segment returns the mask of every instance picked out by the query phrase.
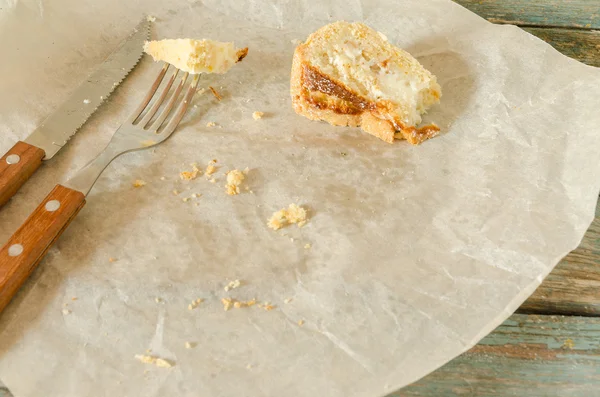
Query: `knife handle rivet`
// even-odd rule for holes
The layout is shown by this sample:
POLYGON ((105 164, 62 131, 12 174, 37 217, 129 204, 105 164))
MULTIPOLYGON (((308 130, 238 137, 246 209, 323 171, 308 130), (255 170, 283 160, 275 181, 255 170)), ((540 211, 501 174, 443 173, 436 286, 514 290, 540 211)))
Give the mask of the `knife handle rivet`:
POLYGON ((59 209, 60 207, 60 202, 57 200, 50 200, 52 201, 48 201, 45 205, 45 209, 50 212, 53 212, 59 209))
POLYGON ((10 154, 12 155, 7 156, 6 161, 9 164, 17 164, 20 160, 21 159, 19 155, 15 154, 10 154))
POLYGON ((8 254, 10 257, 14 257, 18 256, 22 253, 24 249, 22 245, 20 244, 12 244, 8 249, 8 254))

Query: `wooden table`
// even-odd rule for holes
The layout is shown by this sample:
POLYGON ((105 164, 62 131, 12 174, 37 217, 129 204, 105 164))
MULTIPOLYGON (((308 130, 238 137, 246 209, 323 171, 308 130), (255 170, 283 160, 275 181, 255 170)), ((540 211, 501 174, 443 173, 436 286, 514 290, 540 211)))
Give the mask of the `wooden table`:
MULTIPOLYGON (((596 217, 579 247, 564 258, 518 311, 472 349, 421 380, 387 397, 419 396, 443 397, 450 396, 495 396, 560 397, 571 396, 600 397, 600 202, 596 208, 596 217)), ((587 64, 600 67, 600 0, 454 0, 458 3, 494 23, 515 24, 546 41, 564 54, 587 64)))
MULTIPOLYGON (((464 395, 473 396, 538 396, 551 397, 580 396, 591 397, 600 396, 600 204, 598 202, 595 219, 578 248, 565 257, 531 297, 522 305, 518 311, 472 349, 426 377, 387 397, 421 396, 440 397, 464 395)), ((548 42, 564 54, 590 65, 600 67, 600 0, 455 0, 460 4, 492 22, 517 25, 548 42)), ((0 383, 0 397, 10 397, 9 393, 0 383)))

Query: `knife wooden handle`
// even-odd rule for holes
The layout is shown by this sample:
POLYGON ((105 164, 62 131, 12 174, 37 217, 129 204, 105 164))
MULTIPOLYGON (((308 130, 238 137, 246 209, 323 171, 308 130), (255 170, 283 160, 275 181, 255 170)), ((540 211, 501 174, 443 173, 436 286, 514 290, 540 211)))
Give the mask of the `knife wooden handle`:
POLYGON ((45 153, 43 150, 19 140, 0 160, 0 207, 4 205, 18 190, 40 166, 45 153))
POLYGON ((81 192, 57 185, 51 192, 0 250, 0 313, 2 311, 36 267, 52 244, 62 233, 74 218, 85 203, 85 196, 81 192))

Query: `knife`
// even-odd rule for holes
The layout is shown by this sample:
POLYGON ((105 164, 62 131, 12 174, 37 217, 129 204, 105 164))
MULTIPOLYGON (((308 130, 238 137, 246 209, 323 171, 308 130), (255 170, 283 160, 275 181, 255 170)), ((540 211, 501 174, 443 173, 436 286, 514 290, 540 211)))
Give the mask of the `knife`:
POLYGON ((41 165, 43 160, 49 160, 64 146, 70 138, 85 122, 98 107, 112 92, 134 67, 142 56, 143 45, 149 36, 150 23, 146 18, 136 26, 129 37, 122 41, 119 46, 71 95, 64 103, 49 116, 23 141, 17 142, 0 160, 0 208, 6 203, 41 165))

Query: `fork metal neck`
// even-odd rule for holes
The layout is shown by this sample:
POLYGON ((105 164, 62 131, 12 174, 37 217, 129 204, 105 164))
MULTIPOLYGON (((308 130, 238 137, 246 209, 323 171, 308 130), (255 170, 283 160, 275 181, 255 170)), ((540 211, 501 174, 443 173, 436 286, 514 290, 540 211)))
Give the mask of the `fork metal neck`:
POLYGON ((64 186, 81 192, 87 196, 87 195, 105 168, 116 158, 121 154, 114 146, 110 142, 105 149, 100 154, 81 169, 71 178, 63 184, 64 186))

